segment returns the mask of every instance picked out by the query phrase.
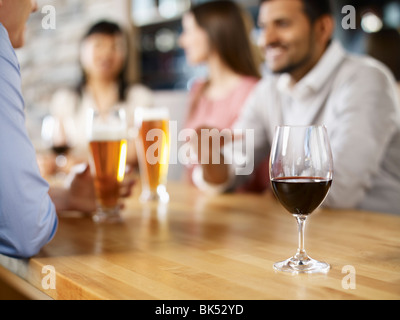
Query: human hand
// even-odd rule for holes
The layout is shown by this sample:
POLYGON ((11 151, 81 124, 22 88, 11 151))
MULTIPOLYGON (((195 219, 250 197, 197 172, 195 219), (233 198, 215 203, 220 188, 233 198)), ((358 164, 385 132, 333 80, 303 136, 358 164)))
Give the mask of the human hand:
POLYGON ((55 159, 55 155, 51 153, 47 153, 41 152, 43 153, 37 153, 36 157, 38 166, 41 174, 44 178, 48 178, 55 174, 57 169, 55 159))
POLYGON ((124 179, 120 185, 120 195, 122 198, 126 198, 130 196, 132 193, 133 186, 134 186, 136 182, 136 178, 134 173, 134 169, 131 167, 127 165, 126 167, 124 179))
POLYGON ((232 142, 235 138, 231 129, 225 129, 221 130, 207 126, 200 126, 195 131, 196 137, 191 137, 192 147, 197 156, 198 163, 202 165, 203 171, 203 177, 205 181, 215 184, 222 184, 228 180, 228 166, 225 164, 224 157, 221 150, 224 145, 232 142), (197 145, 192 143, 197 141, 197 145))
POLYGON ((90 172, 90 168, 88 164, 79 164, 72 167, 70 172, 65 182, 65 187, 67 195, 68 201, 68 206, 69 210, 79 211, 85 213, 90 213, 96 211, 96 199, 95 195, 94 182, 90 172))
POLYGON ((233 130, 228 128, 222 129, 215 128, 208 126, 201 126, 196 128, 193 136, 190 137, 190 143, 193 151, 196 155, 199 164, 217 164, 221 163, 220 160, 224 158, 221 154, 221 149, 226 145, 242 138, 242 134, 235 134, 233 130))
MULTIPOLYGON (((67 190, 70 210, 81 211, 79 212, 90 213, 96 211, 96 198, 94 186, 94 181, 90 171, 90 168, 88 164, 80 164, 73 167, 65 183, 65 187, 67 190)), ((135 179, 131 169, 127 168, 125 178, 120 186, 120 195, 123 199, 129 197, 132 193, 132 189, 135 183, 135 179)))

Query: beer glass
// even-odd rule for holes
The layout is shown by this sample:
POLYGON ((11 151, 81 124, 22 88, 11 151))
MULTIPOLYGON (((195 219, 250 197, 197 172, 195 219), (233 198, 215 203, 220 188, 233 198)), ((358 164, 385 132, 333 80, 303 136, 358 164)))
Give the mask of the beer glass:
POLYGON ((142 187, 142 192, 140 198, 143 201, 152 201, 169 202, 169 195, 166 189, 169 161, 170 148, 169 125, 169 111, 167 108, 159 107, 157 108, 137 108, 135 111, 136 142, 139 165, 142 187))
POLYGON ((122 108, 115 108, 107 112, 99 112, 93 109, 89 110, 88 118, 89 120, 88 133, 90 148, 90 166, 92 175, 93 175, 98 209, 93 218, 95 222, 116 222, 121 221, 120 212, 120 185, 124 178, 127 153, 127 126, 125 110, 122 108))

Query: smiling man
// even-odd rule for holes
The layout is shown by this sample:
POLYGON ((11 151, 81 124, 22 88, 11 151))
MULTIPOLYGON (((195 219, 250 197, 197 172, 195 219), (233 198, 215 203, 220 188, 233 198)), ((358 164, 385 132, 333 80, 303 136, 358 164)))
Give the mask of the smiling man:
POLYGON ((265 58, 269 69, 275 73, 290 73, 294 81, 298 81, 304 76, 316 65, 326 50, 334 29, 334 24, 328 1, 263 1, 269 4, 261 5, 259 19, 259 27, 263 30, 263 35, 260 39, 260 45, 265 51, 265 58))
MULTIPOLYGON (((244 111, 235 127, 243 130, 254 129, 254 157, 246 154, 247 162, 254 162, 255 167, 269 153, 276 125, 300 125, 323 124, 327 126, 333 154, 335 171, 332 188, 325 202, 327 206, 339 208, 354 208, 400 214, 400 109, 393 76, 388 69, 372 58, 352 56, 345 52, 339 43, 332 39, 334 30, 334 20, 328 0, 265 0, 260 3, 259 25, 261 29, 260 45, 264 51, 266 64, 269 70, 257 87, 245 106, 244 111)), ((226 191, 245 182, 248 176, 233 176, 234 170, 229 170, 228 165, 216 164, 206 166, 194 173, 197 184, 207 189, 221 189, 222 184, 226 191)))

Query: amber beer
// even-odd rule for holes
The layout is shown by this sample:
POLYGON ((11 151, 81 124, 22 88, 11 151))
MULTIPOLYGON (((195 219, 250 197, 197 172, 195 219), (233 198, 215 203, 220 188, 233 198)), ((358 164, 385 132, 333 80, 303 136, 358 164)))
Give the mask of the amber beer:
POLYGON ((138 147, 139 161, 143 191, 142 194, 142 200, 151 200, 158 199, 164 201, 168 201, 168 195, 165 188, 167 181, 170 147, 169 138, 169 115, 167 109, 159 108, 161 109, 139 110, 135 115, 138 126, 138 147))
POLYGON ((92 157, 92 169, 94 173, 94 182, 97 199, 102 207, 112 209, 118 205, 120 184, 124 178, 127 149, 127 139, 107 140, 92 140, 90 143, 90 149, 92 157))

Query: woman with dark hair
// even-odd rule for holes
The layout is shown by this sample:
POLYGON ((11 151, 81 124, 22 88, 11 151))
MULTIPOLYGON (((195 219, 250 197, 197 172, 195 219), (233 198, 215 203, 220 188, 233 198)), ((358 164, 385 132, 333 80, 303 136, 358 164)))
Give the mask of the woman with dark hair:
MULTIPOLYGON (((188 115, 186 123, 186 128, 196 129, 205 128, 231 129, 238 117, 246 100, 260 78, 260 74, 256 56, 249 37, 250 31, 247 27, 250 20, 246 20, 246 12, 237 4, 231 1, 215 1, 194 6, 183 18, 183 32, 180 39, 180 44, 184 49, 188 62, 193 65, 205 63, 208 67, 208 78, 197 80, 191 88, 191 95, 188 115)), ((267 164, 265 160, 257 177, 243 189, 247 191, 262 192, 268 185, 267 164)), ((190 179, 197 172, 192 167, 189 171, 190 179)))
MULTIPOLYGON (((129 124, 133 126, 133 119, 134 109, 139 106, 152 107, 153 99, 151 91, 143 85, 138 84, 130 85, 126 79, 127 61, 129 56, 126 36, 121 28, 115 22, 101 21, 92 26, 82 39, 80 55, 80 63, 82 71, 82 78, 75 90, 61 90, 54 95, 50 109, 52 115, 61 119, 72 119, 73 127, 64 129, 73 133, 74 148, 78 157, 85 156, 88 149, 88 142, 86 138, 86 129, 87 125, 86 116, 88 108, 93 108, 99 111, 105 111, 117 105, 121 105, 126 108, 129 124)), ((133 142, 128 154, 128 162, 134 163, 137 159, 133 142)))

